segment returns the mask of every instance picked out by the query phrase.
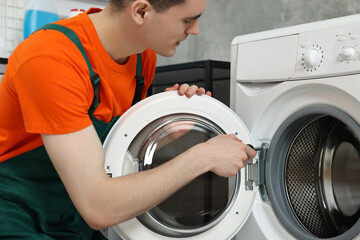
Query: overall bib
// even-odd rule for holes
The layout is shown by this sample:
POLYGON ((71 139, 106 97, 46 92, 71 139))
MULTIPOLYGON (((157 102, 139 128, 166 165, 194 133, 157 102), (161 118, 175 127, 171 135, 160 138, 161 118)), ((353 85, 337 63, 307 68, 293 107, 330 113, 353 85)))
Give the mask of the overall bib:
MULTIPOLYGON (((0 163, 0 239, 31 239, 54 240, 62 239, 66 240, 81 239, 85 240, 94 239, 106 239, 99 231, 95 231, 89 227, 76 210, 47 153, 44 146, 40 147, 0 163)), ((100 102, 100 80, 99 75, 95 74, 83 47, 76 34, 71 30, 63 26, 54 24, 49 24, 40 29, 50 29, 60 31, 73 41, 73 42, 79 49, 87 62, 94 91, 94 97, 91 108, 89 110, 89 115, 101 141, 103 143, 108 133, 113 125, 120 116, 114 117, 110 123, 103 122, 93 116, 93 114, 100 102)), ((137 54, 137 58, 136 89, 133 104, 141 100, 141 96, 144 80, 142 76, 142 71, 141 54, 137 54)))

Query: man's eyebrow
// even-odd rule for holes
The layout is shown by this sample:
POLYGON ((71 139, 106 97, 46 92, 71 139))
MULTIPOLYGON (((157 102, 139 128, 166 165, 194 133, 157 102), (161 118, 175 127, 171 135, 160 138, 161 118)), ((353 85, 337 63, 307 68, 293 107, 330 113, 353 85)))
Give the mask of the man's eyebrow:
POLYGON ((188 17, 187 19, 191 20, 195 20, 199 18, 202 14, 199 14, 199 15, 192 17, 188 17))

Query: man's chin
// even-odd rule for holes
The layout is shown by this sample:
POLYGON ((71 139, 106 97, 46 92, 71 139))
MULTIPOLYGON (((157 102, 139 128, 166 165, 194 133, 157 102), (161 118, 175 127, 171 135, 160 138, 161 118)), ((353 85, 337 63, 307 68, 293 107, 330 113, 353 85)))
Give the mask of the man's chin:
POLYGON ((161 52, 157 52, 157 54, 159 54, 161 56, 165 57, 169 57, 173 56, 176 52, 176 49, 171 50, 173 51, 161 52))

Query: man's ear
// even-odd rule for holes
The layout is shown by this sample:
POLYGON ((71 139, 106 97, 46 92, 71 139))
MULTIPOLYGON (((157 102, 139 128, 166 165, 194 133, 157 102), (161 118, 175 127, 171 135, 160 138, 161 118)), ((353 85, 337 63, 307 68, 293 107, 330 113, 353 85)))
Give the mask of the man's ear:
POLYGON ((144 23, 145 17, 148 14, 152 7, 150 3, 148 1, 144 0, 137 0, 131 3, 131 15, 134 20, 137 24, 141 25, 144 23))

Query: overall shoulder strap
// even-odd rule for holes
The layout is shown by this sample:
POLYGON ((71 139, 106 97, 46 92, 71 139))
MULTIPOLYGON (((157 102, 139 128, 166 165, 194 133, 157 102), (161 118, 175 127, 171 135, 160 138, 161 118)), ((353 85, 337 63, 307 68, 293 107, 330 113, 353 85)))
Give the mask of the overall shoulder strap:
POLYGON ((132 105, 133 105, 140 101, 143 89, 144 82, 144 78, 142 74, 142 55, 140 52, 138 55, 137 53, 137 58, 136 75, 136 86, 135 93, 132 105))
POLYGON ((90 75, 90 77, 94 92, 94 96, 93 100, 92 105, 89 110, 89 113, 93 113, 99 104, 100 102, 100 79, 99 75, 95 73, 83 46, 80 40, 74 31, 64 26, 57 24, 47 24, 42 27, 39 30, 45 29, 56 30, 61 32, 71 40, 77 47, 83 56, 87 64, 90 75))
MULTIPOLYGON (((61 32, 71 40, 77 47, 83 56, 86 62, 88 67, 93 88, 94 92, 94 96, 91 108, 89 109, 89 113, 92 114, 100 103, 100 78, 98 74, 95 74, 84 48, 80 40, 74 31, 64 26, 57 24, 47 24, 42 27, 39 30, 45 29, 56 30, 61 32)), ((142 74, 142 53, 137 54, 136 78, 136 87, 134 96, 132 104, 133 105, 140 101, 143 89, 144 83, 144 78, 142 74)))

